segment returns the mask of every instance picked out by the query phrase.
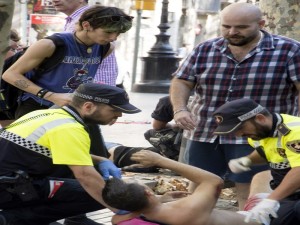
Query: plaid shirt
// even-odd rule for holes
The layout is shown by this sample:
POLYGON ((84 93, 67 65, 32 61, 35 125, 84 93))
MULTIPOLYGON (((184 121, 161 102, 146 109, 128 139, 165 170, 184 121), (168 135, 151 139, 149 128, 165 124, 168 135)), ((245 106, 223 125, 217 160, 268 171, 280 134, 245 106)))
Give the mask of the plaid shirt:
MULTIPOLYGON (((195 48, 174 74, 178 78, 190 81, 195 83, 195 92, 194 97, 189 106, 191 113, 197 117, 197 128, 192 131, 185 131, 185 136, 194 141, 207 142, 213 142, 218 137, 212 134, 217 125, 213 119, 212 114, 215 110, 227 101, 242 98, 250 98, 262 105, 272 112, 282 113, 294 115, 298 115, 297 90, 295 84, 300 82, 300 43, 282 36, 272 35, 262 30, 264 36, 258 46, 249 52, 242 61, 236 61, 227 46, 227 41, 223 38, 218 38, 202 43, 195 48)), ((247 144, 247 139, 231 136, 220 136, 220 144, 247 144)))
POLYGON ((88 9, 89 9, 89 6, 87 5, 85 6, 84 6, 73 12, 70 16, 66 17, 66 22, 64 27, 64 31, 73 33, 75 30, 75 26, 79 19, 82 13, 88 9))
MULTIPOLYGON (((118 68, 116 59, 114 51, 112 53, 105 58, 99 66, 96 73, 94 78, 94 82, 98 83, 102 83, 113 86, 116 86, 116 81, 118 74, 118 68)), ((64 31, 73 33, 76 29, 75 30, 75 26, 79 19, 82 13, 88 9, 89 9, 89 5, 87 5, 80 8, 74 12, 69 16, 66 19, 66 23, 64 27, 64 31)))
POLYGON ((108 84, 106 85, 116 86, 116 82, 118 74, 118 67, 115 55, 115 54, 114 50, 112 53, 105 58, 104 58, 102 62, 99 66, 97 70, 96 74, 94 78, 94 82, 108 84))

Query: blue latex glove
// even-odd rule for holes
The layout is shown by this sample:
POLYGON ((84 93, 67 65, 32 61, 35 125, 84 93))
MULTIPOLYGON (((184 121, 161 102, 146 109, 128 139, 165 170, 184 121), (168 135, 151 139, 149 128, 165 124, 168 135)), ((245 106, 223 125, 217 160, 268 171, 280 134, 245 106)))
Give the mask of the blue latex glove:
POLYGON ((104 160, 98 163, 98 167, 99 171, 103 177, 104 180, 108 180, 110 176, 121 179, 121 172, 120 168, 116 167, 114 163, 112 161, 108 160, 104 160))

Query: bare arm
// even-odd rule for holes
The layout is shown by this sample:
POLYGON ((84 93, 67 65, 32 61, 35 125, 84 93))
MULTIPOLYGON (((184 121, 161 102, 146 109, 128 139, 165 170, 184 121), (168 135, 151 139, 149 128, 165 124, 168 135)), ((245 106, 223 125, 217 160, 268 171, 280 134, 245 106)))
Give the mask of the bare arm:
POLYGON ((102 191, 105 184, 100 174, 96 171, 94 167, 90 166, 69 166, 69 167, 72 171, 75 177, 79 182, 86 192, 97 201, 104 206, 114 211, 116 210, 106 205, 102 198, 102 191))
POLYGON ((170 128, 173 126, 167 122, 161 121, 154 119, 153 118, 152 125, 153 129, 158 130, 164 129, 166 128, 170 128))
POLYGON ((3 75, 3 79, 7 82, 15 86, 20 89, 30 93, 35 94, 42 88, 36 85, 24 76, 25 73, 32 70, 38 66, 45 58, 51 56, 55 49, 54 43, 50 40, 40 40, 27 49, 23 56, 10 67, 3 75))
POLYGON ((192 181, 197 184, 197 186, 204 182, 212 183, 216 185, 221 187, 223 183, 221 178, 211 173, 196 167, 195 167, 175 161, 162 156, 156 153, 150 151, 144 150, 142 150, 132 155, 131 159, 138 162, 144 166, 146 167, 153 166, 157 166, 163 168, 169 169, 192 181))
POLYGON ((175 77, 172 80, 170 90, 170 96, 171 102, 173 106, 174 115, 174 119, 175 121, 181 128, 191 130, 195 128, 196 126, 196 122, 191 113, 188 111, 187 106, 188 101, 191 91, 194 87, 195 84, 192 82, 180 79, 179 79, 175 77))
POLYGON ((266 159, 261 156, 257 151, 258 150, 254 150, 251 154, 247 156, 251 161, 252 164, 257 165, 261 164, 265 164, 267 163, 266 159))
POLYGON ((183 109, 187 109, 187 105, 188 101, 191 91, 194 87, 194 83, 189 81, 184 80, 174 77, 171 82, 170 91, 170 99, 173 106, 173 111, 175 112, 178 110, 183 109))
MULTIPOLYGON (((46 39, 42 39, 31 46, 27 49, 23 56, 18 59, 13 65, 4 72, 3 77, 4 80, 9 83, 26 92, 36 95, 42 88, 34 83, 24 76, 25 73, 30 71, 38 67, 44 59, 51 56, 55 50, 55 44, 50 40, 46 39)), ((70 94, 66 93, 54 93, 48 92, 44 98, 54 103, 55 104, 60 106, 68 104, 70 102, 71 98, 70 94)))
POLYGON ((205 224, 209 221, 211 213, 215 205, 222 187, 223 186, 223 182, 221 178, 204 170, 163 157, 156 153, 142 150, 142 151, 135 153, 131 158, 132 160, 140 162, 143 166, 158 166, 164 168, 169 169, 194 182, 197 186, 194 192, 186 197, 176 201, 168 202, 160 211, 155 209, 155 213, 150 215, 146 212, 142 212, 146 217, 150 216, 150 218, 164 223, 177 225, 178 224, 205 224))

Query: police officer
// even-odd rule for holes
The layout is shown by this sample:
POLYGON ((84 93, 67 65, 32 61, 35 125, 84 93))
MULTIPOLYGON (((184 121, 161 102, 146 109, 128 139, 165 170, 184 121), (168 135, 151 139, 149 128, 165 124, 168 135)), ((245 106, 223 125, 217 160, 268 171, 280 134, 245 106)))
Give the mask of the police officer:
POLYGON ((87 124, 98 124, 105 125, 113 122, 124 113, 136 113, 141 111, 129 103, 128 94, 122 89, 102 84, 88 83, 79 86, 74 93, 70 104, 57 109, 49 109, 34 111, 25 115, 4 129, 0 133, 1 138, 0 143, 1 147, 0 156, 0 210, 0 224, 18 225, 22 224, 35 225, 44 225, 70 216, 102 209, 106 206, 101 197, 101 193, 104 183, 102 176, 97 172, 96 167, 101 174, 110 175, 121 178, 120 170, 104 157, 90 155, 90 147, 91 143, 87 124))
POLYGON ((267 109, 250 99, 244 99, 239 99, 228 102, 223 105, 216 110, 213 115, 218 126, 214 133, 220 135, 232 135, 248 137, 248 142, 255 150, 250 155, 240 158, 234 159, 229 162, 229 166, 232 172, 238 173, 250 170, 252 165, 259 164, 268 163, 270 168, 273 180, 269 183, 273 190, 271 194, 250 210, 245 222, 253 219, 265 224, 270 224, 270 215, 272 225, 290 225, 299 224, 300 220, 300 205, 299 201, 300 197, 299 191, 300 187, 300 118, 285 114, 270 113, 267 109))

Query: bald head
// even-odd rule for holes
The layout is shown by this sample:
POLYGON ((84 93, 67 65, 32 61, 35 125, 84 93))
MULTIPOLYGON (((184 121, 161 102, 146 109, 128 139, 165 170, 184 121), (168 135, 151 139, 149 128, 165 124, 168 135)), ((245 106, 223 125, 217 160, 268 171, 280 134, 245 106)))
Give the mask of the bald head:
POLYGON ((254 45, 256 45, 259 41, 261 36, 260 34, 260 30, 263 29, 265 22, 262 18, 262 14, 259 8, 253 4, 243 3, 234 3, 224 8, 221 13, 221 33, 224 38, 228 41, 231 46, 248 47, 252 49, 254 45))
POLYGON ((247 21, 252 22, 256 21, 257 22, 262 20, 262 13, 260 9, 256 6, 252 4, 248 3, 233 3, 235 4, 231 4, 223 9, 221 13, 221 20, 222 20, 229 17, 229 18, 233 18, 236 20, 249 20, 247 21))

